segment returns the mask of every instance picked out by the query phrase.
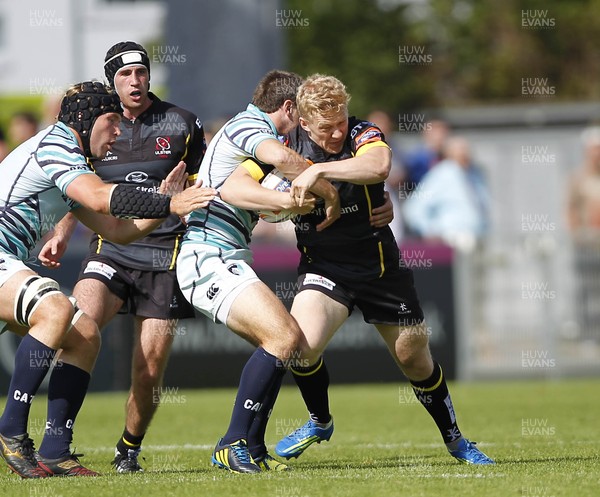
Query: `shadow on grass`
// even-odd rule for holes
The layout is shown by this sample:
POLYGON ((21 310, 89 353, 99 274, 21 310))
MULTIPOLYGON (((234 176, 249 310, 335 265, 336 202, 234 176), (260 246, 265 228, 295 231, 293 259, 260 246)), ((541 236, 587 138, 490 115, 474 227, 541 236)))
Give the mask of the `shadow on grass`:
POLYGON ((600 454, 585 456, 574 456, 568 453, 563 456, 536 457, 532 458, 526 458, 528 457, 502 460, 496 460, 497 463, 502 464, 511 464, 534 463, 577 463, 600 462, 600 454))
POLYGON ((313 470, 317 469, 328 470, 353 469, 405 469, 412 468, 414 469, 446 466, 453 461, 443 462, 439 461, 439 456, 407 457, 405 458, 396 456, 397 457, 389 457, 358 460, 356 458, 350 459, 342 459, 338 457, 335 461, 311 461, 292 466, 292 469, 303 470, 313 470))

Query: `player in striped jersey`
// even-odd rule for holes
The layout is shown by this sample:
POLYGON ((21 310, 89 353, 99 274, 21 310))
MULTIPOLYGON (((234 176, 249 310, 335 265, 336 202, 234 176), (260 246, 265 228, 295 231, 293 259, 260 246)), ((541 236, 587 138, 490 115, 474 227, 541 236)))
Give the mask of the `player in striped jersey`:
MULTIPOLYGON (((373 324, 382 337, 399 367, 411 382, 416 395, 435 421, 452 456, 464 462, 475 464, 494 464, 491 460, 461 434, 441 366, 432 360, 428 345, 428 331, 423 322, 423 315, 413 283, 412 271, 403 265, 396 242, 389 226, 372 222, 373 209, 385 205, 384 184, 391 166, 391 154, 381 130, 372 123, 348 116, 348 95, 343 84, 332 76, 313 75, 299 88, 297 96, 301 125, 289 134, 286 144, 314 164, 292 182, 291 196, 302 198, 316 180, 329 179, 339 191, 342 217, 327 230, 317 230, 324 216, 319 208, 296 219, 296 232, 301 258, 299 267, 298 292, 294 299, 291 311, 305 335, 310 348, 303 352, 308 363, 291 369, 310 414, 308 422, 280 441, 275 448, 277 454, 284 458, 298 457, 313 443, 329 440, 333 432, 333 420, 329 411, 328 391, 329 376, 321 355, 328 343, 356 306, 360 309, 366 322, 373 324)), ((243 188, 247 197, 261 197, 257 181, 269 168, 257 165, 257 174, 245 167, 239 167, 222 188, 221 195, 246 208, 251 204, 236 199, 233 193, 243 188)))
MULTIPOLYGON (((268 469, 283 470, 288 468, 269 456, 264 444, 250 452, 247 443, 253 420, 263 405, 269 405, 268 395, 273 385, 280 381, 288 365, 299 359, 299 352, 305 345, 299 340, 302 335, 298 325, 272 291, 260 281, 250 266, 252 256, 249 246, 252 230, 259 219, 255 212, 238 208, 216 197, 207 208, 191 213, 188 222, 188 227, 177 263, 177 275, 183 294, 198 310, 217 322, 224 323, 233 331, 257 347, 243 370, 230 424, 227 433, 217 444, 211 461, 217 466, 234 472, 253 473, 268 469)), ((296 128, 298 121, 295 96, 302 79, 296 74, 283 71, 271 71, 260 81, 246 110, 229 120, 211 140, 199 171, 199 178, 207 185, 219 189, 232 172, 247 158, 254 158, 259 162, 273 164, 290 177, 295 177, 309 165, 299 155, 282 145, 278 138, 296 128)), ((325 199, 325 218, 320 228, 324 229, 339 217, 339 199, 335 190, 329 182, 323 181, 315 185, 314 193, 325 199)), ((287 193, 263 190, 270 203, 266 207, 272 209, 293 208, 299 213, 309 212, 315 200, 300 208, 287 193)))
MULTIPOLYGON (((95 323, 77 309, 76 303, 61 292, 56 281, 38 275, 25 264, 37 242, 70 210, 90 228, 117 242, 127 243, 151 231, 171 212, 182 216, 204 205, 215 195, 212 189, 189 189, 172 197, 152 192, 141 192, 122 186, 103 183, 87 163, 87 158, 104 156, 119 135, 121 108, 118 96, 99 82, 84 82, 70 88, 63 99, 57 123, 48 127, 18 147, 0 165, 3 180, 0 189, 0 331, 10 330, 23 337, 16 351, 14 372, 11 379, 5 408, 0 419, 0 452, 10 469, 24 478, 41 478, 49 476, 94 476, 98 474, 81 465, 76 455, 70 453, 74 421, 84 399, 92 370, 100 347, 99 333, 95 323), (32 400, 54 361, 48 389, 48 410, 45 434, 38 454, 26 429, 32 400), (117 217, 153 218, 157 220, 116 219, 117 217)), ((180 190, 187 176, 182 167, 168 178, 167 185, 180 190)))
MULTIPOLYGON (((172 215, 147 236, 127 245, 115 244, 94 233, 90 241, 90 250, 83 262, 73 294, 82 310, 95 320, 101 330, 119 313, 128 313, 134 316, 132 328, 124 327, 121 331, 132 335, 131 385, 126 403, 124 428, 118 439, 112 464, 118 473, 143 472, 140 455, 143 441, 160 404, 155 393, 160 390, 180 319, 195 317, 194 309, 181 294, 176 278, 175 261, 186 226, 178 216, 172 215)), ((139 190, 156 191, 164 178, 183 160, 186 165, 189 185, 194 183, 206 148, 202 123, 193 113, 161 100, 150 91, 151 69, 149 57, 144 47, 132 41, 115 43, 106 53, 104 68, 108 83, 120 97, 124 115, 119 126, 121 133, 109 153, 91 162, 99 177, 109 183, 134 184, 139 190)), ((68 216, 60 223, 64 233, 72 232, 77 224, 75 216, 68 216)), ((45 254, 44 249, 55 242, 51 239, 40 253, 40 261, 45 254)))

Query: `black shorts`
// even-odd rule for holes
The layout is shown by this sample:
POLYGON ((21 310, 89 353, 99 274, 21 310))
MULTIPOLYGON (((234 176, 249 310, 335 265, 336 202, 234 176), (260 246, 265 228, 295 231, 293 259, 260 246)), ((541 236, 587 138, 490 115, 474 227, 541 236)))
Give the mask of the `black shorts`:
POLYGON ((79 275, 78 280, 89 278, 100 281, 106 285, 109 291, 124 301, 124 305, 120 312, 133 314, 137 316, 160 319, 178 319, 195 317, 194 309, 187 301, 181 292, 176 277, 176 271, 146 271, 127 268, 101 255, 91 254, 83 261, 79 275))
POLYGON ((309 289, 319 291, 347 307, 350 315, 355 305, 360 309, 366 322, 372 324, 385 324, 405 326, 411 326, 421 323, 424 318, 423 314, 414 285, 412 270, 405 268, 400 268, 386 273, 380 278, 364 281, 342 281, 321 271, 317 270, 300 275, 298 279, 298 292, 309 289))

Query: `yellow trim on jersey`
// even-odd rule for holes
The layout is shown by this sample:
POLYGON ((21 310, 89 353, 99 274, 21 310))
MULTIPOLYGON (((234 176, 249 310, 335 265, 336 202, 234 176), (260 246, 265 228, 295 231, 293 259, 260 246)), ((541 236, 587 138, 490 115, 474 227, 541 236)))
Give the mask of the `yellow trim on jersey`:
MULTIPOLYGON (((380 259, 380 263, 381 271, 379 277, 382 277, 385 271, 385 267, 384 260, 383 250, 381 242, 378 242, 378 247, 380 259)), ((363 185, 366 198, 368 206, 368 212, 371 213, 372 211, 372 204, 367 186, 368 185, 363 185)))
POLYGON ((102 247, 103 240, 101 235, 98 235, 98 243, 96 253, 99 254, 101 250, 101 245, 102 247))
POLYGON ((385 271, 385 267, 384 260, 383 250, 381 241, 379 241, 378 244, 378 248, 379 252, 380 260, 381 273, 380 273, 379 277, 382 277, 385 271))
POLYGON ((188 176, 188 183, 191 184, 195 184, 197 180, 198 176, 198 173, 195 173, 195 174, 188 176))
POLYGON ((290 369, 295 375, 304 377, 313 375, 314 374, 318 371, 319 371, 323 364, 323 358, 321 355, 320 361, 317 367, 313 370, 307 373, 301 373, 294 369, 295 368, 290 367, 290 369))
POLYGON ((258 183, 265 175, 261 168, 254 160, 249 158, 249 159, 244 160, 241 164, 250 174, 258 183))
POLYGON ((185 145, 185 151, 180 160, 182 160, 183 161, 188 154, 189 148, 189 142, 191 138, 191 133, 189 133, 186 138, 185 145))
POLYGON ((413 385, 412 385, 414 389, 419 391, 420 392, 429 392, 433 391, 438 388, 441 384, 443 380, 443 372, 440 365, 440 377, 439 379, 433 387, 424 388, 422 387, 417 387, 413 385))
POLYGON ((369 214, 371 214, 372 210, 372 204, 368 190, 367 185, 363 185, 366 198, 367 201, 369 214))
POLYGON ((178 234, 175 239, 173 254, 171 262, 169 266, 169 270, 173 270, 175 266, 178 253, 179 242, 181 235, 178 234))
POLYGON ((366 144, 358 148, 355 155, 357 157, 361 155, 366 152, 372 148, 384 146, 382 147, 390 148, 385 142, 381 141, 376 141, 374 142, 366 143, 366 144))

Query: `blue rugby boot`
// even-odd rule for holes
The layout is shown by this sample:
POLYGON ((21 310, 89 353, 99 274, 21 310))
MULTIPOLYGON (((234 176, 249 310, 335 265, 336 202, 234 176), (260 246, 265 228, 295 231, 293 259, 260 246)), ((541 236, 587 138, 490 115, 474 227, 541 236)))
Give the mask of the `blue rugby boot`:
POLYGON ((334 430, 333 417, 325 427, 320 427, 313 421, 309 419, 307 423, 279 441, 275 447, 275 451, 279 456, 287 459, 296 458, 302 454, 308 447, 314 443, 321 443, 321 441, 329 441, 334 430))
POLYGON ((458 449, 454 450, 449 450, 450 454, 458 460, 466 464, 485 465, 495 464, 495 462, 476 447, 475 448, 476 442, 472 442, 465 438, 461 438, 458 449))

